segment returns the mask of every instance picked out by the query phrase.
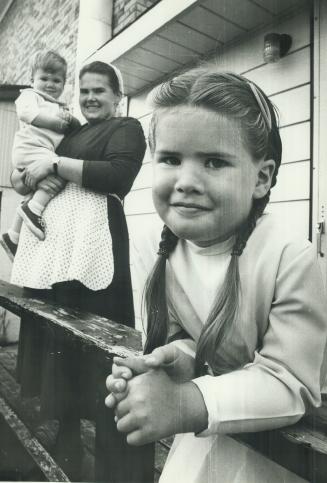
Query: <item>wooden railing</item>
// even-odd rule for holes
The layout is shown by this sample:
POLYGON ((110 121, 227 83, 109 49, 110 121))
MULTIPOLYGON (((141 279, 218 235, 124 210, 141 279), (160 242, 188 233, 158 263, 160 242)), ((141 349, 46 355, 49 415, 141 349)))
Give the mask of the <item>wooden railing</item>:
MULTIPOLYGON (((71 347, 91 357, 99 384, 93 396, 97 405, 97 414, 95 424, 95 436, 96 442, 94 450, 95 470, 94 480, 112 483, 152 483, 154 476, 154 446, 134 447, 127 444, 124 436, 117 432, 112 411, 104 406, 105 390, 105 377, 110 374, 113 357, 117 355, 124 357, 138 353, 141 349, 141 336, 139 332, 120 324, 115 323, 102 317, 68 309, 36 299, 31 299, 25 296, 22 289, 0 280, 0 306, 19 316, 28 315, 37 323, 51 328, 54 334, 72 342, 71 347), (101 432, 101 438, 96 436, 101 432)), ((19 413, 18 394, 14 397, 7 387, 3 387, 1 380, 0 385, 0 432, 3 424, 7 423, 11 432, 15 433, 21 444, 40 470, 46 480, 51 481, 69 481, 70 475, 65 475, 48 452, 40 443, 34 434, 30 423, 23 421, 24 414, 19 413)))
MULTIPOLYGON (((93 448, 95 465, 93 478, 88 474, 82 475, 82 480, 105 481, 111 483, 149 483, 154 481, 154 444, 136 448, 128 445, 124 436, 117 432, 113 417, 113 413, 104 406, 105 389, 104 380, 111 370, 112 360, 115 355, 126 356, 139 353, 141 349, 141 337, 138 331, 131 329, 98 316, 64 308, 40 300, 27 298, 20 288, 0 281, 0 306, 20 316, 28 314, 38 323, 49 327, 63 338, 74 341, 73 347, 82 348, 85 354, 92 354, 96 360, 97 376, 99 383, 94 395, 98 402, 96 420, 93 426, 97 443, 93 448), (96 437, 101 428, 101 438, 96 437)), ((308 481, 318 483, 325 483, 327 479, 327 406, 324 402, 322 407, 312 415, 302 419, 298 424, 278 430, 259 433, 237 435, 233 436, 308 481)), ((47 437, 34 431, 32 410, 19 395, 19 387, 2 371, 0 363, 0 434, 14 433, 16 438, 47 481, 68 481, 70 477, 69 473, 65 474, 57 464, 46 444, 47 437)), ((161 446, 156 446, 156 466, 162 468, 170 442, 164 441, 161 446)), ((7 366, 13 368, 14 361, 6 356, 7 366)), ((0 461, 3 438, 0 438, 0 461)))

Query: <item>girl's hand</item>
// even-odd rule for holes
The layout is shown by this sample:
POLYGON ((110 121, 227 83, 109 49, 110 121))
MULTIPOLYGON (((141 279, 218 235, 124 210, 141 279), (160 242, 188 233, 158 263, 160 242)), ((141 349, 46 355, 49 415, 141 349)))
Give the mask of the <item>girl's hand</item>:
POLYGON ((157 369, 161 368, 176 382, 183 382, 190 381, 195 375, 195 367, 194 358, 187 354, 177 347, 174 343, 171 343, 156 349, 150 354, 138 357, 124 358, 115 357, 112 369, 112 374, 107 377, 106 384, 107 388, 110 393, 105 400, 105 404, 110 408, 114 408, 118 402, 122 400, 126 395, 127 386, 126 381, 130 379, 135 375, 143 374, 152 369, 157 369))
POLYGON ((24 180, 25 185, 34 190, 35 190, 38 182, 53 172, 53 164, 52 159, 44 158, 45 159, 35 161, 25 168, 25 182, 24 180))
POLYGON ((114 363, 112 366, 112 374, 109 375, 106 380, 106 386, 110 394, 106 397, 105 401, 105 405, 110 408, 115 408, 116 404, 120 401, 126 396, 127 392, 127 381, 131 379, 133 375, 132 371, 128 368, 118 366, 114 363))
POLYGON ((173 343, 168 344, 157 348, 150 354, 139 357, 125 359, 117 357, 114 358, 114 363, 118 366, 129 368, 134 374, 140 374, 144 373, 150 369, 156 369, 160 368, 164 369, 171 378, 177 382, 185 382, 190 380, 195 377, 195 362, 194 358, 183 351, 173 343))
POLYGON ((132 445, 142 445, 180 432, 196 432, 201 431, 207 427, 207 411, 201 393, 195 384, 191 382, 180 384, 172 380, 163 369, 156 369, 137 376, 128 381, 125 396, 117 405, 116 409, 117 423, 117 428, 120 432, 127 433, 127 442, 132 445))
POLYGON ((48 194, 52 196, 56 196, 56 195, 65 188, 67 181, 58 176, 54 175, 48 175, 47 177, 37 183, 37 189, 41 189, 48 193, 48 194))

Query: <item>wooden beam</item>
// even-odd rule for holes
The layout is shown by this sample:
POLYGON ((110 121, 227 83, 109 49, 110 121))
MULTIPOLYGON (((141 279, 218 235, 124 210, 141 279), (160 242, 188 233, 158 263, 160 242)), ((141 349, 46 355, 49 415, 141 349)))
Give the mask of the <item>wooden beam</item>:
POLYGON ((43 300, 30 298, 25 294, 23 289, 8 283, 0 280, 0 306, 10 311, 19 316, 26 314, 32 316, 35 320, 51 326, 68 337, 79 340, 80 344, 86 346, 91 350, 95 350, 111 360, 115 355, 125 357, 139 354, 142 349, 141 335, 138 331, 100 316, 69 308, 65 308, 60 305, 43 300))
POLYGON ((0 413, 1 415, 9 426, 24 448, 32 458, 35 464, 43 473, 47 481, 69 481, 68 477, 65 474, 43 447, 36 438, 32 436, 30 432, 25 425, 4 401, 0 396, 0 413))

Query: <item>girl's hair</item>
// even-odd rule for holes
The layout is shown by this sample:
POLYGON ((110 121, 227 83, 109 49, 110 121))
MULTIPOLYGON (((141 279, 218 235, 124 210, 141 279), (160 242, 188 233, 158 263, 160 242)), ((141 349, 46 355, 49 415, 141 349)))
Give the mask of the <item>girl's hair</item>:
POLYGON ((99 61, 95 61, 82 67, 79 74, 79 79, 81 80, 85 73, 92 73, 101 74, 107 77, 108 82, 114 94, 120 97, 123 95, 123 81, 121 73, 119 69, 111 64, 109 64, 99 61))
POLYGON ((54 51, 50 50, 40 50, 35 53, 32 59, 31 66, 31 74, 33 79, 35 72, 39 69, 43 69, 43 70, 51 73, 55 73, 59 72, 63 75, 64 81, 66 80, 67 70, 67 63, 64 58, 54 51))
MULTIPOLYGON (((277 116, 274 106, 260 88, 244 77, 230 73, 205 72, 198 70, 181 75, 166 82, 155 89, 151 94, 151 98, 154 110, 150 126, 149 141, 151 152, 155 150, 157 120, 161 112, 175 107, 185 105, 204 108, 236 120, 240 123, 243 141, 255 161, 262 159, 276 161, 271 186, 275 186, 278 170, 281 162, 282 146, 278 129, 277 116)), ((262 214, 269 200, 270 190, 263 198, 254 199, 248 218, 236 234, 235 241, 226 275, 222 286, 217 295, 210 313, 203 328, 197 345, 196 362, 197 373, 200 373, 205 363, 208 363, 215 374, 220 374, 232 369, 228 361, 224 361, 218 349, 235 328, 240 300, 240 283, 238 259, 242 253, 258 219, 262 214)), ((166 225, 162 232, 157 261, 146 283, 144 300, 148 318, 148 331, 145 352, 149 354, 154 348, 166 343, 168 334, 168 312, 165 289, 165 274, 166 260, 177 245, 178 238, 166 225)))

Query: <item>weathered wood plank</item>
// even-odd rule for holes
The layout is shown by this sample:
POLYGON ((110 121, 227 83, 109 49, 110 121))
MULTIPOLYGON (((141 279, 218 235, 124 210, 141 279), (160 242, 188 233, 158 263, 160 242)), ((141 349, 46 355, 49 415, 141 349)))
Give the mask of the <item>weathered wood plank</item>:
POLYGON ((96 413, 95 464, 95 481, 106 481, 110 483, 153 483, 154 464, 153 460, 154 446, 150 445, 136 448, 128 445, 124 436, 117 432, 113 413, 105 407, 103 402, 106 395, 104 385, 105 378, 108 374, 111 367, 112 358, 116 355, 124 357, 139 354, 141 350, 141 334, 137 331, 99 316, 60 306, 47 300, 33 299, 20 288, 0 280, 0 305, 19 316, 28 315, 31 323, 40 324, 44 327, 48 327, 63 340, 74 343, 71 350, 80 348, 91 353, 92 363, 96 369, 92 396, 97 405, 96 413))
POLYGON ((8 283, 4 281, 0 280, 0 306, 1 306, 19 316, 23 314, 30 314, 37 320, 41 320, 44 324, 49 324, 66 335, 78 339, 81 344, 102 353, 110 359, 117 355, 124 357, 137 354, 141 351, 141 336, 138 331, 100 316, 68 308, 64 308, 57 304, 37 299, 32 299, 25 295, 23 289, 8 283))
POLYGON ((43 447, 36 438, 32 436, 30 432, 21 420, 17 416, 0 396, 0 413, 31 457, 37 466, 42 472, 47 480, 48 481, 69 481, 68 477, 65 474, 43 447))

